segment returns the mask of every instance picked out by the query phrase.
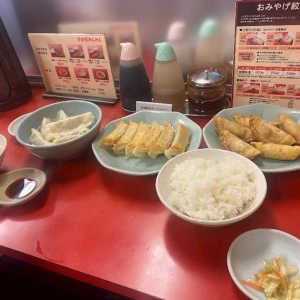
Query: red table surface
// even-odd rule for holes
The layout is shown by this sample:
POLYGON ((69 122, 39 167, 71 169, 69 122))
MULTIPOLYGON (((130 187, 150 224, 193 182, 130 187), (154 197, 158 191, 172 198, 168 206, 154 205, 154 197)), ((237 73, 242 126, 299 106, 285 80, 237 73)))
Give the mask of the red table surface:
MULTIPOLYGON (((245 220, 230 226, 218 228, 209 228, 197 226, 186 222, 171 214, 159 201, 155 188, 155 176, 136 177, 120 174, 106 169, 99 164, 90 149, 80 157, 70 161, 60 162, 48 161, 34 156, 6 132, 10 122, 20 115, 56 101, 42 98, 43 89, 35 88, 31 100, 27 103, 16 109, 0 113, 0 133, 7 137, 8 144, 5 159, 0 169, 0 173, 27 167, 34 167, 43 170, 47 176, 46 188, 33 200, 21 206, 0 208, 0 252, 53 271, 126 296, 138 299, 160 298, 165 299, 247 299, 233 283, 227 269, 226 258, 228 249, 233 240, 245 231, 257 228, 275 228, 289 233, 300 238, 299 216, 300 206, 299 171, 281 174, 267 174, 268 191, 265 201, 259 210, 245 220)), ((101 128, 114 119, 127 115, 118 103, 114 106, 100 105, 103 113, 101 128)), ((195 117, 194 121, 203 128, 208 120, 195 117)), ((201 147, 205 147, 203 141, 201 147)))

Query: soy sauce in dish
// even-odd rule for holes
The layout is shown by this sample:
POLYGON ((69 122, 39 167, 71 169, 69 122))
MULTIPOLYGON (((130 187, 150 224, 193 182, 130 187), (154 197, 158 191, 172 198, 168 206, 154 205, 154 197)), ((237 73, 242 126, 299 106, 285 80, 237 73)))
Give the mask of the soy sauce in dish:
POLYGON ((20 199, 28 195, 33 191, 36 186, 36 181, 33 180, 28 178, 19 178, 8 185, 8 186, 5 190, 5 195, 10 198, 15 200, 20 199))

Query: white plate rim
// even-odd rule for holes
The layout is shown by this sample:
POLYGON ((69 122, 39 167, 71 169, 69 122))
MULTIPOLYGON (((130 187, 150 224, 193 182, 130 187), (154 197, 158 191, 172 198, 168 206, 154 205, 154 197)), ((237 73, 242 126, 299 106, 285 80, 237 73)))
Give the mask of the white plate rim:
POLYGON ((300 240, 296 237, 290 234, 283 231, 277 229, 263 228, 257 228, 259 229, 255 229, 247 231, 241 234, 237 237, 234 240, 231 244, 228 250, 227 255, 227 267, 231 277, 234 282, 241 292, 242 292, 251 299, 255 300, 257 300, 253 298, 253 294, 249 293, 239 281, 235 275, 235 274, 232 268, 232 262, 231 264, 232 258, 232 253, 237 243, 246 236, 254 232, 267 232, 265 233, 272 232, 281 235, 293 240, 298 243, 299 243, 299 249, 300 247, 300 240))

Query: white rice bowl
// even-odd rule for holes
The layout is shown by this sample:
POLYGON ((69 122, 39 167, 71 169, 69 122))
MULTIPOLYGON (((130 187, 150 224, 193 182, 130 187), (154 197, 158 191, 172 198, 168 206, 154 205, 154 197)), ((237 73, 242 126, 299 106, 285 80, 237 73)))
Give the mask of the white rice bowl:
POLYGON ((243 219, 250 215, 257 210, 264 200, 267 188, 266 181, 264 175, 258 167, 251 161, 238 154, 224 150, 214 149, 199 149, 184 153, 170 160, 160 171, 157 177, 156 184, 157 193, 161 201, 171 212, 185 220, 198 224, 210 226, 221 226, 233 223, 243 219))

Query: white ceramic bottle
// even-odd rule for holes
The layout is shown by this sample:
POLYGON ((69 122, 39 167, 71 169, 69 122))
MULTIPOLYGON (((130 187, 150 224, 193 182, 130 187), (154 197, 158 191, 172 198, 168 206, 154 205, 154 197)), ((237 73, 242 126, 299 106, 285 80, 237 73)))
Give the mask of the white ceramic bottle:
POLYGON ((154 68, 153 81, 153 102, 172 104, 173 107, 173 111, 183 112, 185 103, 185 87, 182 72, 174 51, 171 45, 166 42, 154 44, 157 50, 154 68))

